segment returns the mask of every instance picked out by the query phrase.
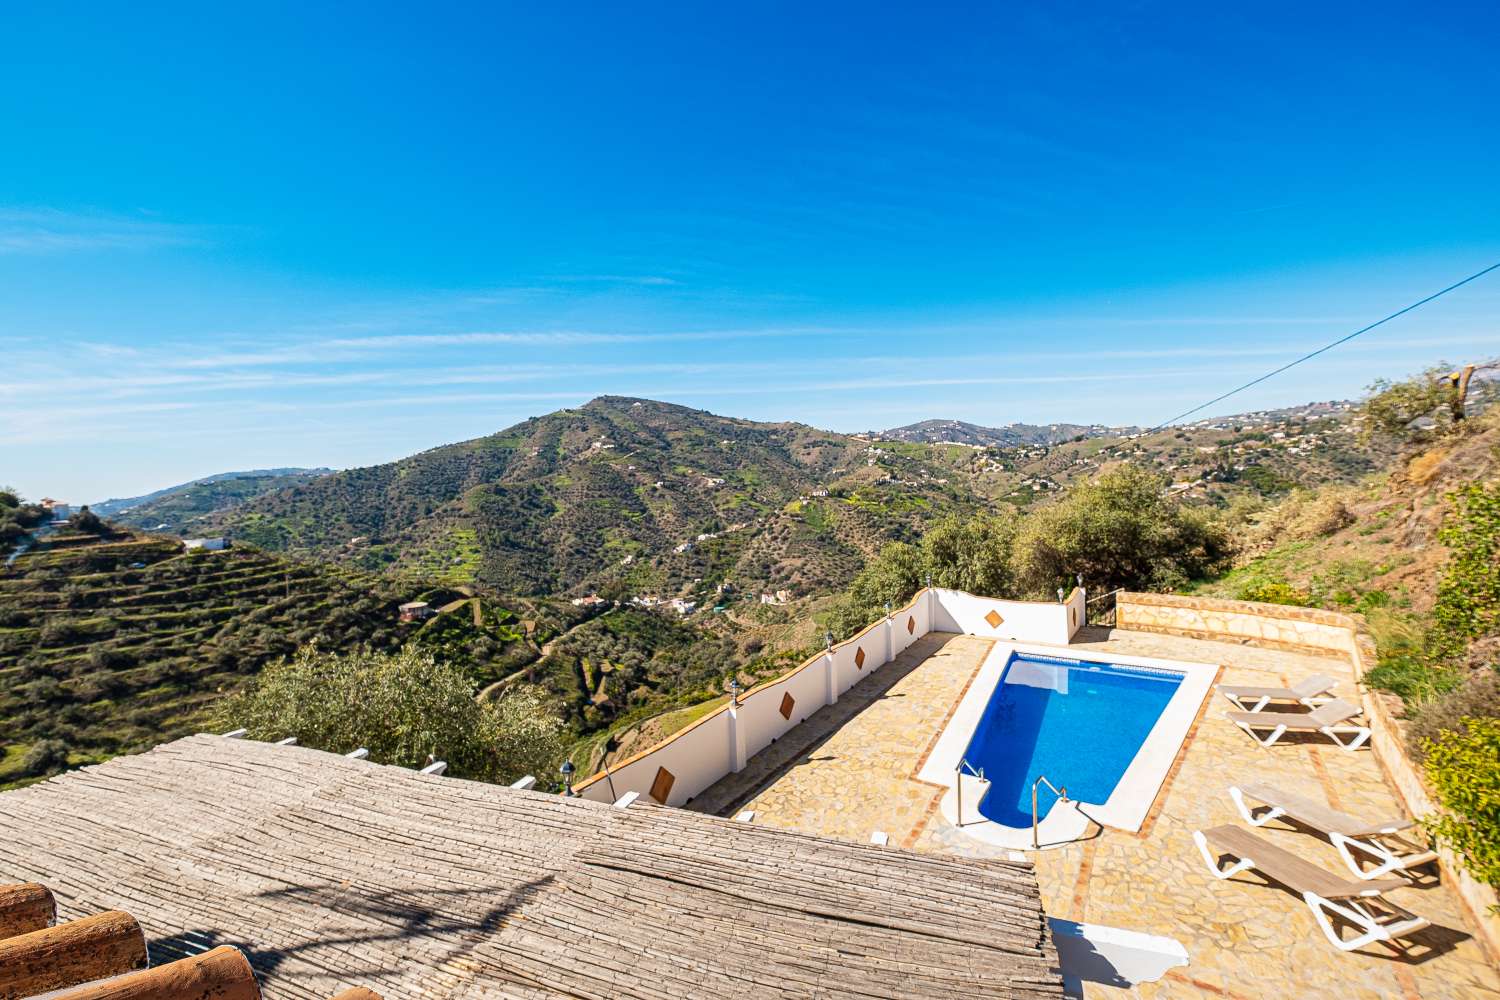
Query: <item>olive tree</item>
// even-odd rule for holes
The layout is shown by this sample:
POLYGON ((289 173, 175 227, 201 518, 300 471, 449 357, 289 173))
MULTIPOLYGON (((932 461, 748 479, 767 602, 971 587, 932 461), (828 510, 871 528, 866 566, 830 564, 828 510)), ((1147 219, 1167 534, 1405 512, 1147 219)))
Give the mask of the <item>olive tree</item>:
POLYGON ((934 585, 997 597, 1009 596, 1014 589, 1010 550, 1017 530, 1016 516, 1008 512, 993 512, 962 518, 954 514, 934 523, 925 533, 919 547, 899 542, 887 546, 852 580, 849 588, 827 617, 830 630, 841 637, 854 633, 881 615, 886 605, 897 606, 905 603, 924 583, 930 574, 934 585))
POLYGON ((1212 512, 1183 505, 1165 497, 1166 479, 1137 466, 1124 465, 1073 487, 1058 503, 1031 514, 1022 525, 1013 550, 1018 588, 1027 595, 1047 598, 1058 586, 1069 586, 1077 573, 1092 587, 1108 591, 1119 587, 1168 590, 1226 568, 1233 549, 1229 533, 1212 512))
POLYGON ((253 738, 271 740, 294 736, 303 745, 340 753, 366 746, 373 761, 418 768, 434 757, 447 761, 453 775, 481 780, 507 782, 527 773, 546 774, 562 753, 561 724, 534 688, 520 688, 494 701, 476 702, 474 684, 464 671, 415 648, 390 653, 365 650, 340 654, 305 646, 290 657, 267 666, 242 690, 220 701, 216 715, 224 728, 246 728, 253 738))
MULTIPOLYGON (((1360 411, 1365 420, 1363 429, 1365 437, 1380 434, 1402 439, 1443 432, 1464 419, 1464 393, 1460 391, 1459 382, 1447 364, 1439 364, 1409 378, 1395 382, 1379 379, 1368 388, 1369 394, 1361 404, 1360 411)), ((1463 378, 1465 390, 1469 379, 1463 378)))

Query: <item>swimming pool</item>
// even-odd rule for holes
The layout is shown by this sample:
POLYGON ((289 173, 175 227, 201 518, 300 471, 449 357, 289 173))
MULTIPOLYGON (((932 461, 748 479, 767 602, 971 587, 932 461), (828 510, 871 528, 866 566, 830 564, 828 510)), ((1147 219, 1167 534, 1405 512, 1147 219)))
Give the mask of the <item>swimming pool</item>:
MULTIPOLYGON (((1181 672, 1140 666, 1074 660, 1013 651, 962 755, 967 768, 982 772, 990 784, 978 810, 986 818, 1005 827, 1031 827, 1031 785, 1040 774, 1067 790, 1071 800, 1102 805, 1108 801, 1185 678, 1181 672)), ((1038 816, 1045 816, 1057 798, 1044 784, 1038 788, 1038 816)))

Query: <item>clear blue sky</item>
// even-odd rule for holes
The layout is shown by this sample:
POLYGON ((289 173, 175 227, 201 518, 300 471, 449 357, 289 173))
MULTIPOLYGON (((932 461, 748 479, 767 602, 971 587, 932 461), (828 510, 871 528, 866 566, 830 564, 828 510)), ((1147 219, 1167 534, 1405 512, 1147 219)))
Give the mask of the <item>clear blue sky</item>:
MULTIPOLYGON (((605 392, 649 396, 744 416, 861 431, 917 420, 1157 422, 1500 258, 1500 135, 1493 96, 1500 91, 1500 13, 1483 5, 1214 8, 1144 4, 1063 11, 1055 5, 648 5, 342 5, 23 5, 6 12, 0 81, 0 482, 78 502, 137 492, 211 472, 268 465, 364 465, 480 434, 605 392)), ((1354 394, 1374 377, 1500 351, 1500 273, 1221 407, 1225 412, 1354 394)))

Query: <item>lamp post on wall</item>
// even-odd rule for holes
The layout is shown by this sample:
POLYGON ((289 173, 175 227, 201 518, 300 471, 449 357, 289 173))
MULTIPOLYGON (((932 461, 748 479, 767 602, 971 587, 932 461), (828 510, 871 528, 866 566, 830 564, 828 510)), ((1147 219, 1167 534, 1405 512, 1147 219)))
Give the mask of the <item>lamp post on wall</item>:
POLYGON ((739 697, 740 686, 737 677, 733 677, 730 682, 731 706, 735 708, 740 706, 739 697))
POLYGON ((1063 588, 1059 587, 1057 590, 1058 603, 1064 603, 1065 599, 1065 592, 1063 588))
POLYGON ((891 602, 887 600, 884 604, 884 609, 885 617, 888 621, 891 614, 891 602))
POLYGON ((562 776, 565 787, 563 793, 564 797, 573 797, 572 785, 573 779, 576 768, 570 759, 564 761, 560 768, 560 773, 562 776))
POLYGON ((831 630, 825 631, 825 642, 827 650, 831 651, 834 642, 834 638, 831 630))

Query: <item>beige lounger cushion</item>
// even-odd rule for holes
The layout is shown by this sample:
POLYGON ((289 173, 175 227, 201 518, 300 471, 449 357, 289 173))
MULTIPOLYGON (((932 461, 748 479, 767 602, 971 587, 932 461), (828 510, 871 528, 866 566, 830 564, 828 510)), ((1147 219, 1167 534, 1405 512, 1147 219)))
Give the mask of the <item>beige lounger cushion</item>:
POLYGON ((1322 675, 1316 675, 1305 679, 1290 687, 1262 687, 1227 685, 1217 685, 1218 690, 1228 695, 1242 699, 1253 699, 1266 698, 1276 700, 1295 700, 1320 694, 1330 690, 1336 685, 1335 679, 1322 675))
POLYGON ((1409 829, 1415 821, 1396 818, 1377 823, 1365 823, 1359 818, 1306 798, 1288 793, 1268 784, 1257 783, 1238 786, 1246 795, 1267 805, 1280 808, 1287 815, 1326 833, 1336 833, 1349 838, 1362 838, 1409 829))
POLYGON ((1357 706, 1341 699, 1336 699, 1308 713, 1227 712, 1225 716, 1237 723, 1247 724, 1259 729, 1266 729, 1282 726, 1289 730, 1314 731, 1344 722, 1361 714, 1362 710, 1357 706))
POLYGON ((1223 825, 1202 831, 1209 843, 1219 850, 1239 858, 1252 860, 1255 870, 1299 893, 1312 892, 1325 899, 1333 900, 1369 896, 1409 885, 1404 878, 1362 881, 1336 875, 1238 826, 1223 825))

